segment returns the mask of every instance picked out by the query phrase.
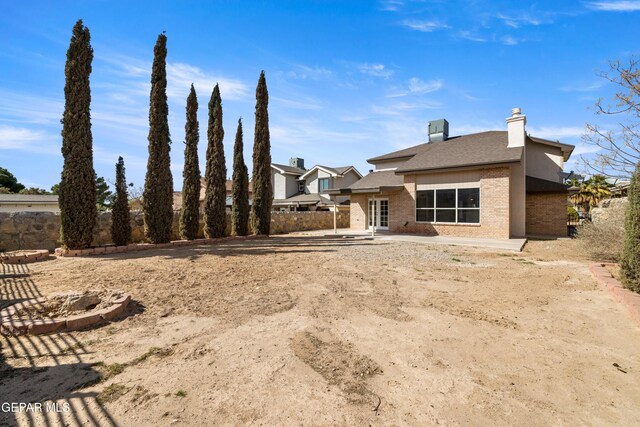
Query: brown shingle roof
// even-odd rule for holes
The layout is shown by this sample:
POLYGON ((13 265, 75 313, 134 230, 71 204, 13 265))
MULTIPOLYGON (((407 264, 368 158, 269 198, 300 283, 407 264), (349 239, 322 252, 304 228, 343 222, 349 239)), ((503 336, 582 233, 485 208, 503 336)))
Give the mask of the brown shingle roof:
POLYGON ((284 171, 284 173, 294 174, 297 175, 301 175, 305 173, 307 171, 304 169, 302 169, 285 165, 272 163, 272 166, 276 168, 284 171))
POLYGON ((333 195, 359 193, 376 193, 382 191, 395 191, 403 187, 403 177, 395 174, 393 170, 385 170, 381 171, 374 171, 370 173, 346 188, 338 189, 331 189, 326 192, 333 195))
POLYGON ((422 145, 419 152, 396 170, 398 174, 413 172, 472 166, 479 166, 493 164, 508 163, 520 161, 523 151, 522 147, 507 148, 508 133, 504 131, 490 131, 455 137, 442 141, 422 145))
POLYGON ((422 150, 426 146, 430 143, 424 143, 418 145, 407 148, 390 153, 368 159, 367 162, 371 163, 375 163, 379 161, 383 161, 390 160, 406 158, 412 157, 422 150))

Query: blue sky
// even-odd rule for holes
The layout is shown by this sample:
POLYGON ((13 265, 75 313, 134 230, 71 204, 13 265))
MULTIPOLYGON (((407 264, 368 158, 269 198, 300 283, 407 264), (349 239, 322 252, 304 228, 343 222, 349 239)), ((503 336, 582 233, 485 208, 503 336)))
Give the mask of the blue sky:
MULTIPOLYGON (((626 58, 638 52, 640 1, 534 1, 530 2, 454 0, 306 1, 107 1, 5 2, 0 19, 0 165, 12 171, 24 185, 49 188, 58 181, 62 165, 60 123, 64 105, 64 64, 72 27, 80 17, 91 31, 94 59, 91 78, 94 163, 97 174, 112 180, 118 155, 124 156, 128 181, 143 185, 147 158, 148 100, 153 47, 159 32, 168 32, 168 90, 172 141, 172 168, 176 190, 181 189, 185 108, 190 83, 195 83, 200 105, 200 164, 204 172, 207 106, 214 84, 219 81, 223 103, 227 168, 231 177, 233 143, 238 117, 244 118, 245 158, 251 171, 256 81, 261 70, 265 70, 270 97, 270 125, 273 162, 287 164, 289 157, 303 157, 308 168, 316 163, 331 166, 355 165, 363 174, 370 168, 365 159, 426 141, 427 121, 446 117, 453 135, 492 129, 506 130, 505 119, 516 105, 527 115, 530 134, 577 145, 576 154, 593 151, 580 143, 586 122, 609 125, 590 108, 599 97, 609 98, 614 89, 596 74, 607 69, 609 60, 626 58)), ((576 168, 572 161, 565 169, 576 168)))

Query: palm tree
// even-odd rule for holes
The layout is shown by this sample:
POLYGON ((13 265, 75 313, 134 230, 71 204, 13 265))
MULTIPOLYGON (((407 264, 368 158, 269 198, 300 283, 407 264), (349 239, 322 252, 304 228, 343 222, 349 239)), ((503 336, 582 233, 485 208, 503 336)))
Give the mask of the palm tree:
POLYGON ((607 183, 605 177, 601 175, 595 175, 580 184, 577 181, 577 180, 570 182, 571 186, 579 184, 580 191, 570 196, 571 201, 577 206, 580 206, 584 212, 589 212, 591 207, 595 206, 602 200, 611 196, 610 184, 607 183))

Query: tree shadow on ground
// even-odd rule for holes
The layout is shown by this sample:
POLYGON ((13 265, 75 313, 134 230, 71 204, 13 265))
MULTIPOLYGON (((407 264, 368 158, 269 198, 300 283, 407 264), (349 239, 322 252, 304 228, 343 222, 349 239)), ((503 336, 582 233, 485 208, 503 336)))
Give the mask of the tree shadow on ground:
MULTIPOLYGON (((98 393, 82 391, 85 386, 98 382, 101 377, 93 364, 84 361, 90 353, 88 346, 81 342, 74 333, 65 332, 48 335, 10 337, 0 336, 0 406, 0 426, 30 425, 56 426, 61 425, 87 425, 116 426, 116 423, 98 397, 98 393), (22 404, 32 404, 26 407, 11 407, 22 404)), ((21 301, 43 296, 31 278, 27 265, 2 265, 2 272, 0 276, 0 308, 21 301)))
MULTIPOLYGON (((370 241, 321 236, 294 236, 287 237, 273 236, 268 238, 227 239, 211 244, 198 244, 157 249, 149 249, 141 251, 100 255, 100 258, 113 260, 146 258, 160 256, 171 259, 197 259, 202 256, 210 255, 219 256, 224 258, 229 257, 249 255, 263 255, 305 253, 326 253, 335 252, 343 247, 364 246, 371 245, 370 241)), ((387 245, 388 243, 375 242, 379 245, 387 245)))

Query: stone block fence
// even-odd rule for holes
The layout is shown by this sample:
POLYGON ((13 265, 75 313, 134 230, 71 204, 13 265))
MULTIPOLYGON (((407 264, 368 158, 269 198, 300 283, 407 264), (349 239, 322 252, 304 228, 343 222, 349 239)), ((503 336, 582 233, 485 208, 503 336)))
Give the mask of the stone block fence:
MULTIPOLYGON (((14 213, 0 213, 0 251, 6 251, 36 249, 47 249, 52 251, 59 246, 60 215, 48 212, 18 212, 14 213)), ((318 212, 272 212, 270 234, 285 234, 290 232, 326 229, 333 229, 333 212, 322 211, 318 212)), ((111 219, 111 212, 105 212, 98 215, 98 219, 94 232, 93 245, 97 246, 111 243, 110 231, 111 219)), ((143 230, 143 217, 141 211, 131 211, 132 243, 140 243, 145 241, 143 230)), ((350 223, 349 212, 337 212, 337 228, 348 228, 350 223)), ((173 221, 172 240, 178 240, 179 211, 175 211, 173 221)), ((227 236, 231 231, 231 214, 227 212, 227 236)), ((203 237, 203 223, 201 217, 199 233, 199 237, 203 237)))

